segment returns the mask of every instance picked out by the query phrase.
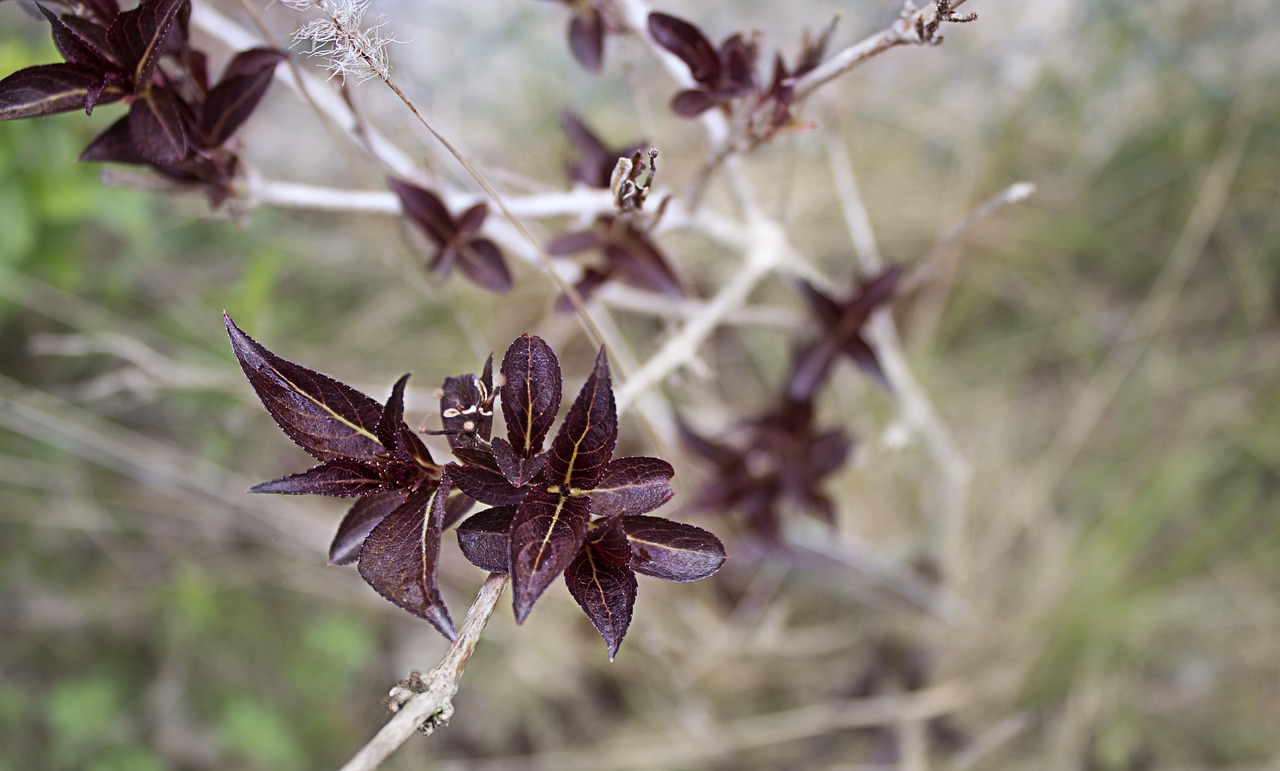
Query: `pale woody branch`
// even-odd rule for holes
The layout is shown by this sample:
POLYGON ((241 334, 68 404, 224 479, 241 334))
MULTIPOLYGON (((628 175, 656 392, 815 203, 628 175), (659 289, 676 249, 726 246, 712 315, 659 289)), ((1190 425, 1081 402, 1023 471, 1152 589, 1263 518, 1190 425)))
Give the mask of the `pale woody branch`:
MULTIPOLYGON (((370 771, 376 768, 408 739, 421 730, 426 732, 444 724, 452 713, 451 700, 458 691, 460 679, 485 627, 509 581, 506 574, 491 574, 482 586, 459 631, 458 638, 440 662, 422 681, 423 690, 409 695, 405 700, 388 704, 397 713, 343 766, 341 771, 370 771)), ((393 700, 399 692, 402 699, 405 691, 398 688, 393 694, 393 700)))
POLYGON ((900 18, 889 27, 833 55, 820 65, 797 80, 795 87, 796 101, 802 100, 818 88, 845 74, 864 61, 891 48, 901 45, 935 45, 943 39, 936 31, 942 22, 961 23, 976 20, 976 14, 954 15, 954 10, 964 4, 966 0, 951 2, 940 0, 921 10, 908 0, 904 5, 900 18))

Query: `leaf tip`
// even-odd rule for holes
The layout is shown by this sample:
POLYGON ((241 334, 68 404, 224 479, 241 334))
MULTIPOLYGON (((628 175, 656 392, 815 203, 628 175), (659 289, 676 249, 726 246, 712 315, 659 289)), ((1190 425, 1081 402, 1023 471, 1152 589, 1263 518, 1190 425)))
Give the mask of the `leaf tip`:
POLYGON ((429 623, 452 643, 456 643, 458 638, 450 616, 446 607, 442 603, 433 604, 426 609, 424 616, 429 623))

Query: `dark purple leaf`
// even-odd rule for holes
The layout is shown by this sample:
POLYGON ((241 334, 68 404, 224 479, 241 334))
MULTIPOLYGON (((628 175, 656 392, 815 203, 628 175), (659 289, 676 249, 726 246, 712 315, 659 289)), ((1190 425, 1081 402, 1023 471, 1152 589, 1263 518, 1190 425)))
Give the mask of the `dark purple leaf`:
POLYGON ((119 54, 134 91, 141 90, 150 79, 159 57, 164 51, 164 45, 178 11, 187 0, 142 0, 137 8, 119 14, 112 23, 107 33, 107 40, 119 54))
POLYGON ((86 66, 99 71, 120 68, 120 61, 106 39, 106 31, 104 27, 77 16, 69 14, 63 17, 58 16, 40 4, 39 8, 51 25, 53 41, 65 60, 70 63, 86 66))
POLYGON ((601 68, 603 53, 604 25, 600 14, 595 8, 588 8, 580 15, 575 16, 571 21, 568 34, 569 44, 574 57, 582 67, 591 72, 598 73, 601 68))
POLYGON ((161 166, 173 165, 181 161, 188 153, 190 146, 187 127, 177 100, 166 87, 154 87, 147 90, 143 97, 134 102, 128 114, 130 132, 135 146, 143 157, 149 161, 161 166))
POLYGON ((743 95, 755 87, 755 65, 758 52, 756 44, 736 33, 722 44, 719 55, 723 68, 721 81, 718 85, 717 94, 722 99, 743 95))
POLYGON ((566 492, 570 490, 591 490, 602 478, 615 446, 618 431, 615 406, 607 357, 602 346, 596 360, 592 373, 580 391, 550 447, 545 474, 550 484, 562 486, 566 492))
POLYGON ((450 491, 445 503, 446 509, 443 527, 447 529, 458 522, 461 518, 467 514, 476 503, 475 499, 454 487, 450 491))
POLYGON ((826 379, 836 355, 842 352, 887 389, 889 384, 874 352, 863 335, 863 328, 875 309, 889 300, 903 273, 903 266, 892 266, 879 275, 861 284, 849 298, 839 302, 806 283, 801 284, 802 293, 823 328, 821 338, 798 347, 787 386, 787 397, 798 402, 810 400, 826 379))
POLYGON ((823 60, 836 26, 841 17, 838 13, 823 31, 816 38, 811 36, 810 32, 806 29, 804 33, 800 55, 792 75, 797 78, 815 69, 823 60))
POLYGON ((486 238, 474 238, 459 253, 458 267, 469 279, 478 285, 498 293, 507 293, 512 287, 512 276, 500 250, 492 241, 486 238))
POLYGON ((499 506, 479 512, 471 517, 456 529, 459 545, 465 557, 476 566, 493 573, 507 573, 508 569, 510 534, 511 524, 516 510, 516 506, 499 506))
POLYGON ((359 558, 359 573, 378 593, 394 604, 426 620, 451 641, 456 641, 456 634, 446 606, 440 594, 436 576, 448 487, 447 472, 439 486, 420 489, 412 493, 404 503, 380 522, 364 541, 359 558))
POLYGON ((532 457, 542 450, 543 442, 556 418, 562 396, 561 369, 555 353, 542 338, 525 334, 515 340, 505 353, 501 367, 504 382, 501 389, 501 400, 509 441, 515 453, 523 457, 532 457))
POLYGON ((684 20, 662 13, 654 12, 649 14, 648 23, 649 31, 655 42, 681 59, 689 68, 693 79, 708 86, 715 86, 720 79, 721 64, 718 52, 697 27, 684 20))
POLYGON ((522 623, 528 616, 535 602, 576 556, 586 534, 589 504, 586 498, 550 493, 539 487, 533 487, 517 508, 513 518, 509 551, 509 566, 512 573, 513 607, 517 623, 522 623))
POLYGON ((457 230, 454 220, 441 200, 434 193, 412 184, 389 176, 387 180, 389 188, 399 197, 403 214, 437 246, 444 248, 454 237, 457 230))
POLYGON ((499 437, 493 439, 491 446, 493 457, 504 478, 512 485, 516 487, 522 487, 532 480, 545 467, 547 455, 540 452, 532 456, 520 456, 507 441, 499 437))
POLYGON ((805 401, 813 398, 821 385, 826 379, 839 347, 839 341, 831 338, 822 338, 811 343, 806 344, 799 348, 793 357, 795 361, 786 388, 787 398, 797 401, 805 401))
POLYGON ((207 95, 210 86, 208 72, 208 58, 203 52, 188 48, 186 52, 186 68, 199 93, 207 95))
POLYGON ((85 162, 112 162, 143 165, 149 163, 138 151, 134 144, 129 126, 129 120, 127 114, 97 136, 81 154, 77 160, 85 162))
POLYGON ((388 485, 377 469, 367 464, 352 460, 333 460, 305 471, 254 486, 246 492, 253 493, 290 494, 313 494, 337 497, 352 497, 368 495, 383 490, 388 485))
POLYGON ((696 89, 688 89, 676 94, 671 103, 671 109, 677 115, 687 118, 696 117, 716 105, 717 101, 704 91, 696 89))
POLYGON ((578 152, 579 158, 576 162, 569 165, 569 177, 592 187, 605 188, 609 186, 610 176, 617 159, 575 114, 568 110, 563 110, 560 117, 560 125, 578 152))
POLYGON ((807 281, 802 281, 799 286, 802 294, 810 309, 824 326, 832 327, 838 323, 841 313, 841 307, 839 303, 814 287, 807 281))
POLYGON ((636 572, 674 582, 690 582, 712 575, 722 566, 726 558, 723 545, 715 535, 698 527, 657 517, 645 516, 622 517, 622 522, 631 551, 630 565, 636 572))
POLYGON ((400 429, 403 424, 404 392, 410 373, 405 373, 394 385, 391 393, 384 406, 380 420, 375 430, 375 434, 378 440, 389 453, 396 457, 404 457, 399 453, 400 443, 400 429))
POLYGON ((108 26, 120 14, 120 9, 117 0, 84 0, 84 5, 90 9, 99 21, 108 26))
MULTIPOLYGON (((582 276, 575 285, 575 289, 580 297, 584 302, 590 299, 600 287, 604 285, 613 274, 612 270, 603 271, 592 268, 587 268, 583 271, 582 276)), ((558 299, 556 309, 560 312, 570 313, 575 310, 572 302, 567 295, 563 295, 558 299)))
POLYGON ((623 236, 618 241, 606 244, 603 249, 606 255, 628 282, 635 286, 672 297, 684 297, 684 291, 674 273, 661 253, 642 231, 628 225, 623 236))
POLYGON ((675 494, 669 483, 675 472, 670 464, 663 460, 649 457, 623 457, 610 462, 602 479, 589 493, 592 514, 597 516, 634 515, 644 514, 659 508, 675 494))
POLYGON ((234 352, 252 386, 266 408, 284 432, 297 444, 321 461, 343 458, 374 460, 383 452, 383 446, 377 441, 376 429, 384 410, 375 400, 343 383, 276 356, 244 333, 224 313, 224 320, 234 352))
POLYGON ((117 85, 104 84, 102 71, 76 64, 58 63, 34 66, 17 71, 0 81, 0 120, 20 119, 83 109, 90 113, 93 105, 119 100, 125 93, 117 85))
POLYGON ((388 491, 363 497, 352 506, 342 520, 330 548, 329 557, 329 565, 345 565, 354 562, 359 556, 361 548, 366 537, 384 518, 404 503, 408 496, 407 491, 388 491))
POLYGON ((414 463, 423 468, 439 468, 439 464, 434 461, 428 449, 419 437, 402 421, 398 428, 397 455, 402 461, 414 463))
POLYGON ((628 565, 631 554, 619 517, 593 521, 583 547, 565 570, 565 582, 571 594, 606 641, 609 659, 613 660, 630 623, 636 597, 637 584, 634 572, 628 565))
POLYGON ((843 342, 839 349, 852 359, 857 366, 870 376, 882 387, 888 390, 892 390, 891 385, 879 362, 875 352, 861 336, 856 336, 843 342))
POLYGON ((550 256, 561 256, 573 254, 590 249, 599 247, 601 243, 599 236, 593 230, 584 230, 582 231, 574 231, 562 234, 554 238, 547 244, 546 249, 550 256))
POLYGON ((211 90, 206 98, 201 123, 201 131, 209 147, 217 147, 223 144, 253 112, 271 84, 275 67, 288 56, 274 49, 258 48, 242 52, 229 64, 220 83, 211 90))
POLYGON ((514 487, 497 471, 469 464, 463 466, 449 464, 450 476, 456 486, 465 493, 479 502, 497 506, 517 504, 522 501, 528 490, 514 487))
POLYGON ((482 202, 476 204, 465 211, 456 219, 456 236, 471 236, 478 233, 488 213, 488 206, 482 202))

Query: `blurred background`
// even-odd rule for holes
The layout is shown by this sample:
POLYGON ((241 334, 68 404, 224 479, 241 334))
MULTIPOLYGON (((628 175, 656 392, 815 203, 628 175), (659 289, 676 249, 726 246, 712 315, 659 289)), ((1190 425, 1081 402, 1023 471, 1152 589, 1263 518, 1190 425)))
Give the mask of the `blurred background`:
MULTIPOLYGON (((744 163, 760 197, 828 276, 845 285, 858 273, 833 184, 830 142, 846 148, 886 260, 911 263, 930 255, 942 267, 894 304, 912 366, 972 471, 954 571, 946 587, 930 586, 937 467, 919 440, 903 433, 896 402, 847 365, 821 402, 822 421, 857 433, 856 455, 826 486, 838 507, 836 532, 797 514, 790 532, 810 557, 751 551, 734 516, 688 515, 723 536, 733 558, 717 577, 689 586, 642 579, 634 621, 616 662, 559 583, 520 629, 503 601, 468 668, 449 728, 407 743, 388 768, 1262 769, 1280 767, 1280 532, 1277 524, 1280 459, 1280 49, 1273 1, 973 0, 978 22, 946 28, 941 47, 891 49, 818 94, 802 113, 821 128, 769 145, 744 163), (1019 180, 1036 184, 1037 194, 936 245, 984 201, 1019 180)), ((220 311, 276 352, 384 398, 395 379, 411 369, 410 421, 432 413, 431 389, 531 330, 561 351, 569 391, 584 379, 591 349, 573 318, 554 312, 556 290, 526 263, 509 298, 425 276, 416 237, 394 219, 270 210, 209 212, 205 201, 101 183, 101 168, 74 163, 81 148, 121 113, 117 107, 0 125, 0 769, 313 769, 339 766, 385 721, 379 700, 409 669, 430 670, 446 641, 369 590, 354 570, 325 566, 327 543, 345 507, 332 499, 244 496, 244 488, 308 465, 256 401, 227 347, 220 311)), ((377 2, 394 37, 393 75, 441 129, 512 191, 562 188, 568 147, 555 124, 569 104, 615 146, 645 137, 662 148, 661 184, 682 190, 705 152, 700 126, 668 115, 672 81, 633 40, 609 39, 601 77, 580 71, 564 43, 568 10, 553 2, 377 2)), ((662 392, 710 431, 767 405, 785 368, 790 329, 746 324, 721 331, 705 349, 705 372, 683 372, 662 392)), ((378 190, 383 174, 278 84, 242 133, 245 160, 267 178, 378 190)), ((843 14, 832 45, 838 50, 892 23, 900 6, 881 0, 846 2, 661 3, 718 39, 752 27, 793 58, 802 32, 843 14)), ((354 91, 369 120, 444 177, 463 176, 375 81, 354 91)), ((737 268, 737 256, 678 232, 662 242, 693 295, 709 295, 737 268)), ((57 58, 44 24, 0 3, 0 75, 57 58)), ((709 471, 677 447, 652 448, 635 419, 623 420, 623 449, 666 456, 677 466, 678 496, 663 513, 678 517, 709 471)), ((446 537, 442 584, 457 619, 483 579, 446 537)), ((670 327, 649 315, 612 312, 637 358, 652 352, 670 327)), ((779 279, 758 289, 759 303, 801 310, 793 289, 779 279)), ((269 24, 285 40, 297 18, 274 6, 269 24)), ((216 72, 230 51, 205 38, 216 72)), ((239 5, 215 4, 247 26, 239 5)), ((729 198, 718 182, 707 205, 729 198)))

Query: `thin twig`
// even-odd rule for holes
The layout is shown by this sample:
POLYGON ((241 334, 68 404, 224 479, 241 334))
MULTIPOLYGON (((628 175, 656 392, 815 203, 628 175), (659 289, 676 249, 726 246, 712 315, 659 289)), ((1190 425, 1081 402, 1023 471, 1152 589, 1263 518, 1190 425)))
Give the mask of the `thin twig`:
POLYGON ((458 638, 438 664, 425 678, 425 689, 404 701, 394 716, 342 767, 342 771, 370 771, 376 768, 430 720, 433 726, 442 725, 452 713, 451 700, 457 692, 462 675, 484 629, 509 581, 507 574, 491 574, 483 584, 459 631, 458 638))
MULTIPOLYGON (((911 2, 904 4, 903 12, 899 19, 887 28, 839 52, 797 80, 795 86, 795 102, 802 101, 818 88, 840 77, 867 60, 891 48, 901 45, 931 45, 941 41, 940 36, 922 37, 919 33, 920 28, 935 28, 939 21, 939 3, 932 3, 926 8, 917 10, 911 2)), ((966 0, 956 0, 947 6, 951 11, 965 4, 966 0)), ((965 17, 951 21, 969 21, 975 17, 965 17)))
MULTIPOLYGON (((959 566, 968 507, 968 494, 972 470, 968 460, 959 448, 908 364, 891 312, 883 307, 873 312, 868 326, 879 361, 898 401, 904 423, 923 439, 941 473, 941 479, 934 489, 935 535, 943 575, 952 579, 959 566)), ((870 220, 857 184, 856 177, 840 139, 832 134, 826 142, 837 193, 857 258, 868 275, 879 273, 884 267, 870 220)))
MULTIPOLYGON (((343 99, 319 78, 288 68, 278 68, 275 77, 327 115, 359 144, 366 146, 373 155, 398 175, 409 177, 415 173, 416 165, 411 156, 382 134, 370 127, 361 135, 356 135, 357 119, 343 99)), ((208 3, 193 3, 192 7, 191 25, 222 41, 232 50, 243 50, 263 44, 260 37, 214 9, 208 3)))
POLYGON ((694 358, 702 344, 730 314, 744 307, 751 292, 759 282, 795 253, 778 224, 761 215, 748 222, 752 244, 741 269, 706 305, 700 315, 690 319, 656 352, 615 391, 618 410, 623 411, 643 392, 657 385, 668 375, 694 358))
POLYGON ((917 691, 860 699, 827 702, 729 720, 718 725, 720 741, 712 743, 685 736, 677 738, 668 729, 659 734, 591 748, 588 752, 554 752, 468 764, 471 769, 523 768, 588 769, 645 769, 685 766, 696 760, 715 757, 724 753, 771 746, 850 729, 892 725, 901 720, 925 721, 953 712, 971 701, 970 689, 961 682, 953 681, 917 691))

